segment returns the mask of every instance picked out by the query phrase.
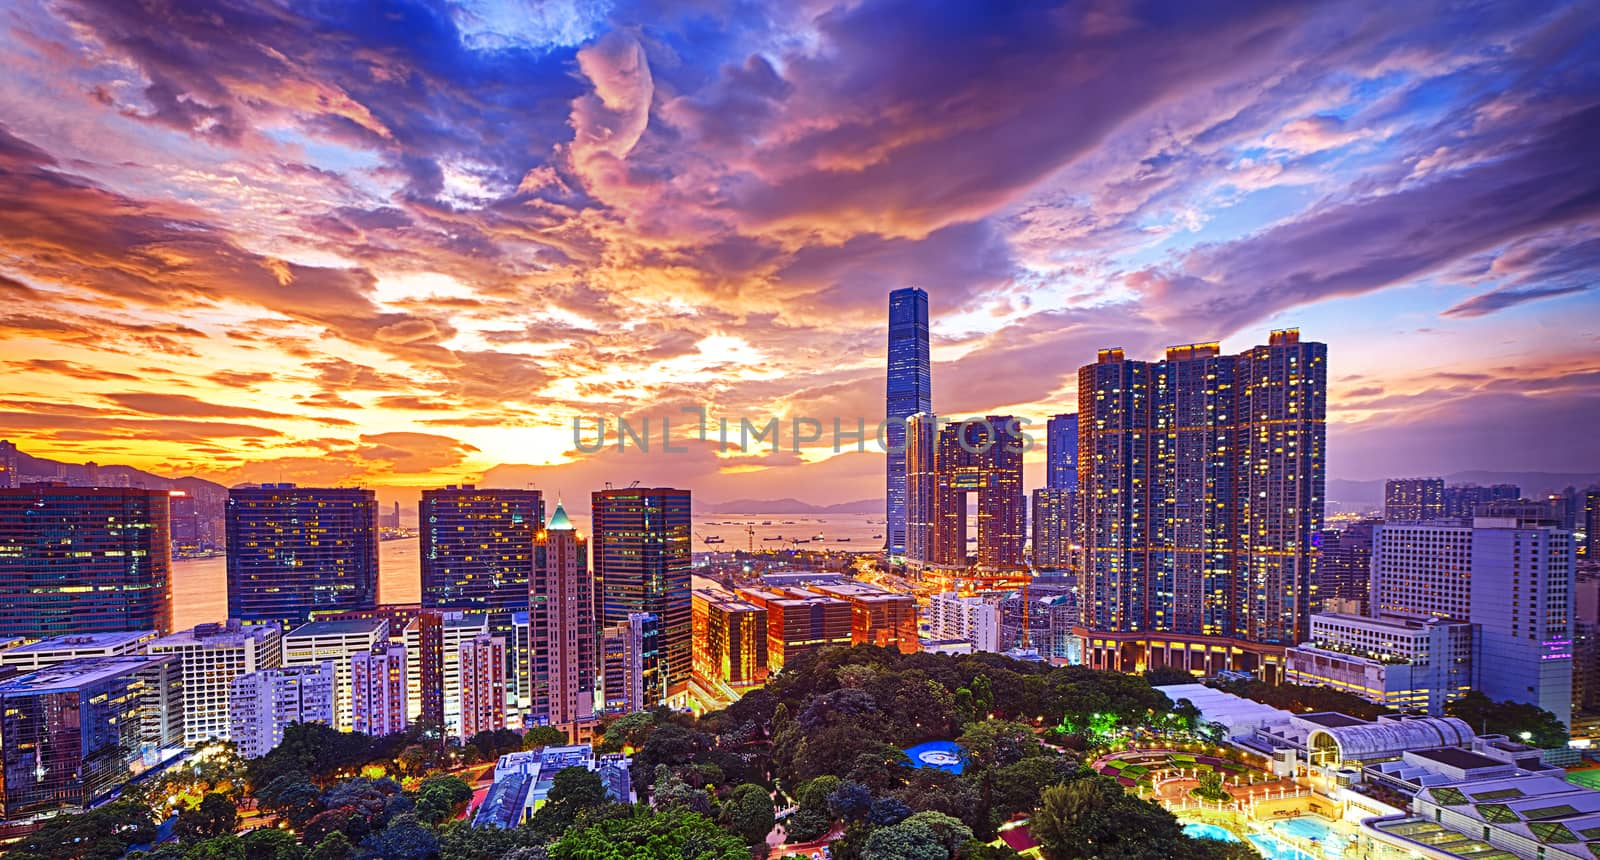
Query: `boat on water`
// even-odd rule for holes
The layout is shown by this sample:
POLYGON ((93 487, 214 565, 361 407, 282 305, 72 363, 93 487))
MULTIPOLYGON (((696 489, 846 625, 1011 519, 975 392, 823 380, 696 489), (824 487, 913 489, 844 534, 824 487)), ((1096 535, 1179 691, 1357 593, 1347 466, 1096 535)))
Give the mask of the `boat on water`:
POLYGON ((762 520, 761 525, 767 526, 773 524, 772 521, 763 521, 762 520))
POLYGON ((720 544, 725 542, 725 538, 718 536, 708 536, 703 539, 706 544, 720 544))
POLYGON ((763 537, 762 540, 765 541, 782 541, 783 537, 781 535, 774 537, 763 537))
POLYGON ((882 539, 884 536, 881 534, 875 534, 874 536, 873 534, 873 539, 882 539))
POLYGON ((819 533, 812 538, 813 541, 822 542, 826 540, 823 534, 819 533))
POLYGON ((837 541, 842 542, 851 542, 852 539, 848 537, 842 537, 837 539, 837 541))

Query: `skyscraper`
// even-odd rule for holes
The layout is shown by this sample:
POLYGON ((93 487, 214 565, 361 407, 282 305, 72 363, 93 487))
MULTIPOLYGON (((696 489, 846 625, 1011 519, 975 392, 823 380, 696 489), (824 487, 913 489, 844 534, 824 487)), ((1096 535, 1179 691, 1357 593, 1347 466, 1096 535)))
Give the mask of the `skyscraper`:
POLYGON ((525 721, 563 728, 574 741, 595 721, 594 692, 598 663, 593 579, 589 572, 587 540, 575 529, 559 501, 547 525, 537 536, 534 547, 534 564, 528 592, 530 709, 525 721))
POLYGON ((534 537, 544 519, 543 495, 539 490, 495 489, 463 485, 423 491, 419 509, 423 607, 471 611, 518 611, 527 607, 528 575, 533 563, 534 537))
POLYGON ((0 440, 0 489, 11 489, 20 487, 19 452, 15 444, 5 440, 0 440))
MULTIPOLYGON (((1326 382, 1326 346, 1303 341, 1293 329, 1273 332, 1267 344, 1225 357, 1215 342, 1174 347, 1158 362, 1129 361, 1120 349, 1105 350, 1079 372, 1079 468, 1085 560, 1080 580, 1082 623, 1092 638, 1090 660, 1107 668, 1209 660, 1221 655, 1225 664, 1192 665, 1199 672, 1231 667, 1232 647, 1176 637, 1224 638, 1264 646, 1292 645, 1305 637, 1314 596, 1315 535, 1321 530, 1323 512, 1326 382), (1156 635, 1162 655, 1149 654, 1156 635)), ((1272 653, 1266 646, 1250 652, 1251 659, 1272 653)))
POLYGON ((407 724, 407 649, 401 644, 390 643, 377 646, 370 651, 355 655, 351 664, 352 727, 354 731, 372 736, 385 736, 403 731, 407 724))
POLYGON ((976 563, 981 572, 996 573, 1025 569, 1025 500, 1022 484, 1022 457, 1024 442, 1020 423, 1011 416, 992 416, 949 424, 933 432, 934 416, 918 415, 908 424, 909 445, 907 463, 911 473, 907 496, 914 503, 906 516, 917 534, 908 534, 908 544, 919 550, 906 556, 916 565, 963 570, 968 564, 966 530, 969 493, 977 496, 976 563))
POLYGON ((1481 486, 1474 484, 1446 486, 1443 492, 1443 516, 1449 518, 1473 518, 1477 513, 1480 505, 1504 501, 1515 501, 1521 498, 1521 488, 1513 484, 1499 484, 1488 486, 1481 486))
POLYGON ((169 758, 161 748, 176 746, 178 739, 170 730, 177 720, 152 710, 172 703, 167 691, 177 670, 173 658, 127 655, 108 658, 70 661, 0 681, 0 756, 7 778, 0 780, 0 821, 18 823, 64 811, 83 811, 108 799, 128 783, 169 758))
MULTIPOLYGON (((650 613, 659 619, 660 672, 667 690, 688 681, 692 669, 691 642, 691 493, 687 490, 664 488, 629 488, 595 491, 592 497, 592 562, 596 587, 603 596, 603 619, 607 626, 625 621, 632 613, 650 613)), ((646 678, 647 700, 653 686, 646 678)))
POLYGON ((459 649, 461 714, 460 737, 467 741, 480 732, 497 730, 505 727, 506 709, 505 639, 485 633, 461 644, 459 649))
POLYGON ((887 452, 886 502, 887 546, 890 556, 903 556, 906 549, 906 419, 915 414, 931 412, 931 363, 929 345, 928 295, 923 289, 913 287, 892 291, 889 298, 888 354, 885 441, 887 452))
POLYGON ((1320 548, 1318 596, 1319 604, 1325 606, 1331 600, 1354 601, 1359 607, 1358 615, 1366 613, 1369 607, 1371 562, 1375 528, 1383 523, 1381 519, 1366 519, 1343 524, 1340 528, 1324 530, 1320 537, 1320 548))
POLYGON ((228 617, 276 623, 285 629, 308 621, 312 611, 373 609, 378 593, 378 546, 375 491, 349 488, 299 488, 292 484, 264 484, 259 487, 230 489, 226 510, 228 617))
POLYGON ((1075 490, 1080 486, 1077 466, 1078 446, 1078 417, 1076 413, 1054 415, 1048 419, 1046 427, 1046 487, 1050 489, 1075 490))
POLYGON ((0 490, 0 607, 0 636, 44 637, 67 634, 152 630, 169 633, 172 623, 168 492, 163 490, 78 488, 52 483, 0 490))
POLYGON ((1385 522, 1408 523, 1426 522, 1440 519, 1445 516, 1445 489, 1443 478, 1399 478, 1387 480, 1385 487, 1384 518, 1385 522))
POLYGON ((1032 559, 1034 567, 1042 571, 1061 571, 1074 568, 1072 542, 1076 527, 1076 490, 1046 487, 1033 490, 1032 500, 1032 559))
POLYGON ((1589 489, 1585 495, 1585 511, 1584 515, 1585 529, 1584 555, 1587 560, 1592 562, 1600 559, 1596 552, 1596 547, 1600 545, 1600 489, 1589 489))

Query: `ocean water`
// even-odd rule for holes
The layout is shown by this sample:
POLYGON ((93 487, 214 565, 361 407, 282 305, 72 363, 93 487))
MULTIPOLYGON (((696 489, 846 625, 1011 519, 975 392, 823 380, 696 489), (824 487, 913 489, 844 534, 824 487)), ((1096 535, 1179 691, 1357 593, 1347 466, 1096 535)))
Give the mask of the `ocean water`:
MULTIPOLYGON (((731 551, 753 547, 757 549, 828 549, 871 553, 883 548, 883 514, 750 514, 696 514, 692 526, 694 552, 731 551), (706 543, 706 537, 721 538, 722 542, 706 543)), ((225 558, 177 560, 173 564, 174 629, 185 629, 199 623, 225 620, 227 611, 225 558)), ((380 545, 379 601, 383 603, 408 603, 420 600, 420 565, 418 539, 384 541, 380 545)), ((574 524, 586 534, 589 530, 588 516, 573 516, 574 524)))

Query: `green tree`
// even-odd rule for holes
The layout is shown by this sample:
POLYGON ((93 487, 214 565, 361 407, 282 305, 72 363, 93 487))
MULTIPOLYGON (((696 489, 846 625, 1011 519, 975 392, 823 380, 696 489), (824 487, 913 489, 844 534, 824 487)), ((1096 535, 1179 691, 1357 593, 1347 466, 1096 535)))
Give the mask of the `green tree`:
POLYGON ((913 815, 896 824, 874 830, 868 838, 862 855, 865 860, 952 860, 962 845, 973 838, 972 830, 957 819, 936 812, 926 812, 913 815))
POLYGON ((712 809, 709 795, 703 790, 695 788, 673 773, 664 765, 658 765, 655 769, 655 779, 653 789, 653 795, 657 808, 674 808, 709 815, 712 809))
POLYGON ((1129 794, 1114 780, 1096 775, 1084 777, 1044 790, 1039 808, 1030 821, 1030 830, 1050 860, 1167 860, 1174 857, 1195 856, 1195 845, 1184 834, 1175 817, 1164 809, 1129 794))
POLYGON ((362 843, 363 848, 375 857, 385 860, 425 860, 437 854, 438 840, 433 831, 424 825, 413 814, 402 814, 395 817, 387 827, 368 836, 362 843))
POLYGON ((1197 683, 1196 677, 1189 672, 1178 668, 1166 666, 1159 666, 1147 670, 1143 673, 1143 677, 1150 686, 1155 687, 1191 684, 1197 683))
POLYGON ((533 750, 548 746, 558 746, 565 745, 568 740, 566 733, 558 728, 550 726, 535 726, 526 730, 522 736, 521 748, 525 750, 533 750))
POLYGON ((641 809, 633 816, 606 819, 593 824, 572 828, 547 850, 553 860, 749 860, 750 851, 740 838, 722 829, 703 815, 678 809, 650 811, 641 809))
POLYGON ((195 809, 181 812, 174 826, 174 833, 183 841, 197 841, 232 833, 239 823, 238 809, 234 802, 224 795, 212 793, 205 795, 195 809))
POLYGON ((771 798, 766 789, 758 785, 746 783, 732 789, 722 807, 722 824, 746 840, 749 845, 757 845, 765 841, 775 825, 774 809, 771 798))
POLYGON ((245 834, 242 839, 245 856, 251 860, 305 860, 307 853, 291 833, 274 828, 261 828, 245 834))
POLYGON ((156 835, 156 826, 148 806, 133 801, 117 801, 81 814, 58 816, 47 820, 41 828, 8 848, 7 860, 55 860, 60 857, 76 860, 114 860, 123 856, 131 845, 152 843, 156 835))
POLYGON ((555 775, 545 804, 536 811, 532 824, 540 832, 554 836, 558 836, 573 825, 583 814, 603 807, 607 801, 604 785, 598 774, 581 767, 569 767, 558 771, 555 775))
POLYGON ((230 833, 218 835, 195 843, 184 853, 184 860, 255 860, 247 855, 243 840, 230 833))
POLYGON ((334 830, 322 839, 310 853, 308 860, 349 860, 354 854, 354 846, 346 835, 342 831, 334 830))
POLYGON ((439 824, 459 814, 472 797, 472 787, 456 776, 444 775, 427 778, 419 785, 416 800, 416 814, 422 820, 431 824, 439 824))
POLYGON ((1503 734, 1514 740, 1541 748, 1558 748, 1567 746, 1569 736, 1565 726, 1550 712, 1531 704, 1508 702, 1495 702, 1479 691, 1471 691, 1461 698, 1446 705, 1445 713, 1463 720, 1476 732, 1492 734, 1503 734))

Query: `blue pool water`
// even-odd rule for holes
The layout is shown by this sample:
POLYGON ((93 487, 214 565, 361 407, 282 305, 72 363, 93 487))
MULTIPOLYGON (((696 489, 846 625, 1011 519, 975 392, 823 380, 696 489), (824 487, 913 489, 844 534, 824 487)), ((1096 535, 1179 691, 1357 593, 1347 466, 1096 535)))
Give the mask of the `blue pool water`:
POLYGON ((1330 836, 1329 826, 1322 820, 1309 816, 1273 822, 1271 828, 1291 836, 1303 839, 1316 839, 1327 841, 1330 836))
POLYGON ((1189 837, 1209 839, 1226 842, 1239 842, 1238 838, 1228 830, 1216 825, 1198 822, 1192 822, 1184 825, 1184 831, 1189 837))

